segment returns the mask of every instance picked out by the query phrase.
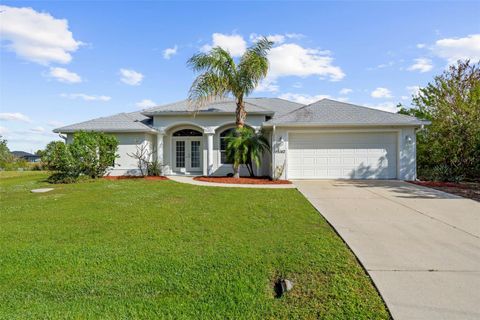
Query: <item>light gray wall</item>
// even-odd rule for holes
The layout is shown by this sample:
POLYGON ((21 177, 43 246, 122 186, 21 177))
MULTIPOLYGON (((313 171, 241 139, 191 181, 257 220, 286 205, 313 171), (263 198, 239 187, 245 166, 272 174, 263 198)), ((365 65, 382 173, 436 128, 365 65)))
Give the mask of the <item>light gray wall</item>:
MULTIPOLYGON (((201 127, 216 127, 235 122, 235 118, 234 114, 228 115, 219 115, 211 114, 207 115, 203 114, 189 114, 185 115, 171 115, 153 116, 153 126, 158 129, 167 128, 167 129, 173 126, 184 124, 185 125, 193 125, 201 127)), ((251 126, 260 126, 265 120, 265 115, 257 115, 253 114, 247 116, 247 124, 251 126)))
MULTIPOLYGON (((219 149, 220 145, 220 133, 227 129, 234 127, 235 120, 234 115, 209 115, 197 114, 196 116, 190 115, 154 116, 154 127, 159 130, 164 132, 164 162, 166 173, 173 174, 173 162, 172 135, 175 131, 183 129, 194 129, 203 133, 206 128, 215 130, 213 141, 213 171, 215 176, 221 176, 233 172, 232 164, 220 164, 220 153, 219 149)), ((248 115, 246 124, 255 128, 260 128, 262 123, 266 120, 264 115, 248 115)), ((203 173, 207 173, 207 136, 205 133, 202 138, 203 160, 203 173)), ((270 165, 268 162, 263 162, 262 167, 256 173, 261 175, 268 174, 270 165)), ((241 171, 241 175, 248 175, 248 170, 242 166, 241 171)))
MULTIPOLYGON (((119 141, 117 155, 120 157, 115 160, 115 167, 108 170, 106 175, 118 176, 119 175, 138 175, 140 172, 137 161, 127 154, 134 154, 137 150, 137 145, 144 144, 150 152, 151 152, 155 142, 155 137, 150 134, 142 133, 106 133, 114 135, 119 141)), ((67 134, 67 143, 71 143, 73 139, 73 134, 67 134)))

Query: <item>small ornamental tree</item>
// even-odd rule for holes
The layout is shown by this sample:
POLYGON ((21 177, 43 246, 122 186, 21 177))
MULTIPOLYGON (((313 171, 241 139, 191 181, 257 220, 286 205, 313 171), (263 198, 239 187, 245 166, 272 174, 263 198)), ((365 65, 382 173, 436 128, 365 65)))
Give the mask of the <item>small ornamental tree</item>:
POLYGON ((226 147, 227 158, 233 162, 234 167, 239 168, 241 164, 245 164, 251 177, 255 176, 253 168, 253 164, 260 166, 262 156, 264 152, 270 150, 270 148, 268 140, 262 132, 256 132, 252 129, 248 127, 243 127, 236 130, 226 137, 227 149, 226 147))
POLYGON ((118 144, 116 137, 102 133, 90 132, 79 132, 74 134, 73 140, 71 144, 66 144, 60 141, 55 141, 48 144, 46 148, 42 153, 42 160, 47 168, 54 172, 50 178, 50 181, 60 183, 74 182, 82 175, 92 178, 97 178, 103 176, 108 168, 113 166, 115 161, 118 144))

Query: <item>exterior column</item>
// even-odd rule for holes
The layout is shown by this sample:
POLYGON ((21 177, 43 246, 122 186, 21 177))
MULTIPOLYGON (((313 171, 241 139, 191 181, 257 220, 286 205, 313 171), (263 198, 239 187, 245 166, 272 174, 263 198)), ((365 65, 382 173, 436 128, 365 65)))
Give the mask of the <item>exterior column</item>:
POLYGON ((213 133, 208 133, 207 136, 207 175, 209 176, 213 174, 213 133))
POLYGON ((157 136, 157 144, 156 148, 157 156, 156 154, 157 160, 158 162, 163 165, 164 163, 163 159, 164 160, 163 156, 164 152, 163 143, 164 134, 162 133, 158 133, 157 136))
POLYGON ((205 129, 204 127, 204 132, 207 136, 207 175, 209 176, 213 174, 213 168, 214 164, 213 159, 213 137, 215 132, 215 128, 213 127, 206 127, 205 129))

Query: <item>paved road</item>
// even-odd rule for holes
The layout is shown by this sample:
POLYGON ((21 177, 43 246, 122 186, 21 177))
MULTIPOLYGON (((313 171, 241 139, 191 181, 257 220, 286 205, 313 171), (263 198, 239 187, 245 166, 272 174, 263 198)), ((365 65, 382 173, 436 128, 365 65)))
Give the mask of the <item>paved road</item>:
POLYGON ((293 181, 297 187, 333 226, 350 247, 370 274, 395 319, 480 319, 480 203, 431 189, 417 186, 401 181, 322 181, 293 181))

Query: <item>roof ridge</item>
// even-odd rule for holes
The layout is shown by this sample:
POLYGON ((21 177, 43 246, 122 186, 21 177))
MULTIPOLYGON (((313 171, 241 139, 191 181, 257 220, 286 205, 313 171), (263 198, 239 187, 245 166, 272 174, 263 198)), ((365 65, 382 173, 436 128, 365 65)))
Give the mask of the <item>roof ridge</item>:
POLYGON ((272 111, 264 107, 254 103, 244 100, 245 103, 248 103, 261 109, 265 111, 271 112, 272 111))
POLYGON ((313 104, 320 102, 324 100, 333 101, 333 102, 347 105, 360 108, 372 110, 378 112, 386 113, 389 114, 393 114, 407 118, 412 118, 419 119, 415 117, 397 113, 387 111, 374 108, 360 105, 346 102, 340 101, 335 100, 327 98, 324 98, 316 102, 312 103, 313 104))
POLYGON ((298 108, 288 112, 284 114, 277 117, 273 118, 270 120, 268 121, 275 120, 273 119, 277 120, 287 116, 288 115, 298 111, 305 108, 309 106, 310 105, 302 105, 302 106, 298 108))

